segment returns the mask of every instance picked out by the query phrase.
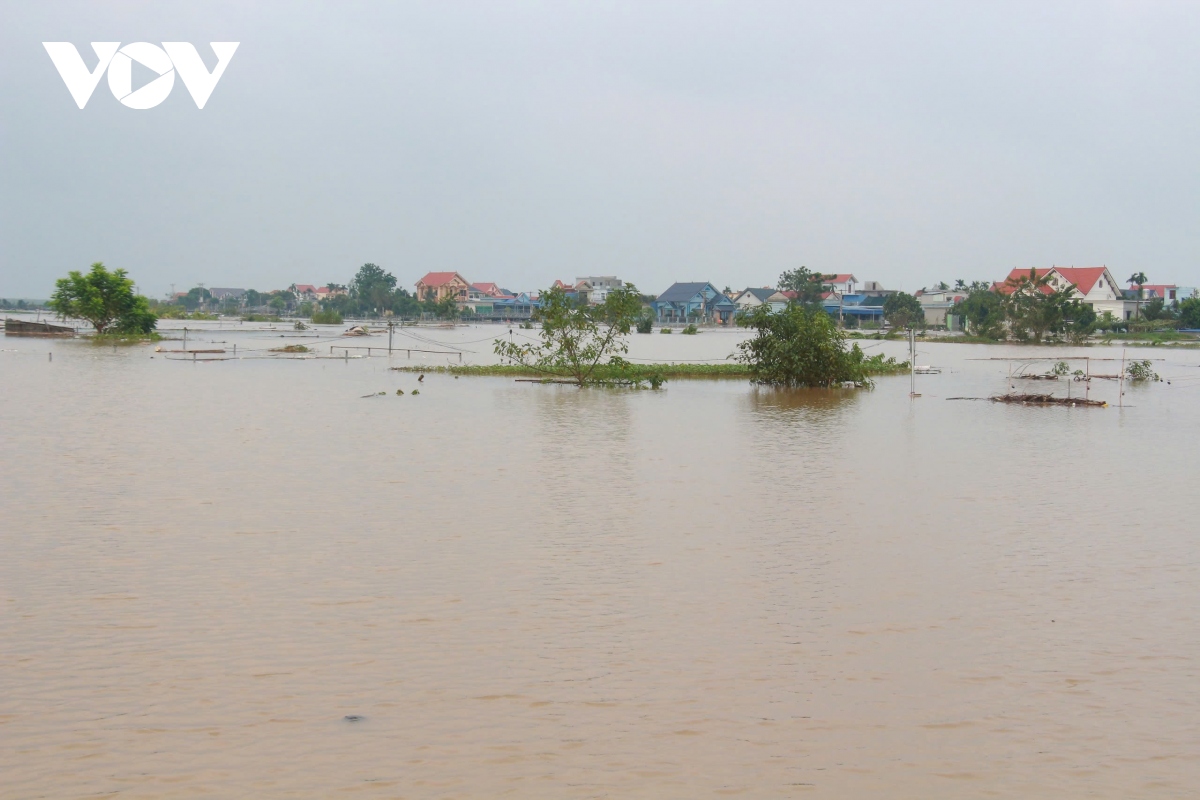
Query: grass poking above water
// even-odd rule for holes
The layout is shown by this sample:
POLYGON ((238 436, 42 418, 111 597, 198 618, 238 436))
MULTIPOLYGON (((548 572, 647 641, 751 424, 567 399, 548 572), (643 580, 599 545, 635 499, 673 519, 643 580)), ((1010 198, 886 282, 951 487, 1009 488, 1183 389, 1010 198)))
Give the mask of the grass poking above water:
MULTIPOLYGON (((751 367, 744 363, 728 362, 724 363, 672 363, 635 365, 631 371, 620 371, 602 366, 598 367, 594 376, 600 380, 628 378, 632 377, 646 379, 653 374, 665 379, 751 379, 753 375, 751 367)), ((550 374, 518 365, 507 364, 503 365, 453 365, 426 367, 412 366, 392 367, 396 371, 422 373, 442 373, 463 376, 491 376, 521 378, 538 378, 553 379, 561 376, 550 374)), ((877 355, 864 360, 864 364, 869 375, 883 375, 900 373, 908 370, 908 363, 877 355)))

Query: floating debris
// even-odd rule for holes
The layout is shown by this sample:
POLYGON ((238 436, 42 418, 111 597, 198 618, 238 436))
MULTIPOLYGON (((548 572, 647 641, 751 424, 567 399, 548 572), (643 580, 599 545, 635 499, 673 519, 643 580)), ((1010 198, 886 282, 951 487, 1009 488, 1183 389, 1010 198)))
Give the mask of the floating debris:
POLYGON ((344 721, 353 723, 363 721, 366 717, 359 715, 348 715, 344 716, 344 721))
POLYGON ((401 396, 405 394, 405 392, 401 389, 397 389, 396 391, 396 395, 401 396))
POLYGON ((304 345, 297 344, 293 345, 288 345, 283 347, 270 349, 270 352, 293 353, 305 353, 310 352, 310 348, 304 345))
POLYGON ((413 395, 419 395, 420 393, 420 391, 416 389, 415 389, 410 393, 413 395))
POLYGON ((1107 407, 1107 403, 1103 401, 1080 398, 1058 397, 1048 394, 1009 393, 1002 395, 995 395, 989 398, 993 402, 1044 405, 1107 407))

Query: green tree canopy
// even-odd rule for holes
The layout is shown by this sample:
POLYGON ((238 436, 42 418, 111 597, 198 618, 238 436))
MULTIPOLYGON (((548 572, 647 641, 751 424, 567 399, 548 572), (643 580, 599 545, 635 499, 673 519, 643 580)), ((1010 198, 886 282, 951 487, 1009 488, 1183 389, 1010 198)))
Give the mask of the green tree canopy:
POLYGON ((797 302, 804 304, 820 304, 822 294, 826 291, 823 275, 809 270, 802 266, 796 269, 785 271, 780 275, 778 289, 785 291, 793 291, 797 293, 797 302))
POLYGON ((397 281, 394 275, 373 263, 365 263, 359 269, 350 285, 350 292, 364 310, 369 310, 381 315, 385 309, 390 308, 393 300, 393 294, 397 281))
POLYGON ((1142 316, 1146 319, 1152 321, 1163 319, 1168 319, 1172 316, 1170 309, 1166 307, 1164 299, 1160 297, 1156 297, 1147 302, 1142 309, 1142 316))
POLYGON ((897 292, 888 296, 884 302, 883 309, 885 320, 894 327, 913 328, 923 328, 925 324, 924 309, 917 298, 904 292, 897 292))
POLYGON ((844 384, 871 385, 864 366, 864 356, 857 344, 847 350, 844 335, 824 310, 793 304, 774 314, 765 302, 740 318, 739 324, 756 329, 756 336, 738 345, 737 360, 750 365, 754 382, 766 385, 790 387, 829 387, 844 384))
POLYGON ((1005 312, 1000 294, 988 288, 972 288, 966 298, 956 304, 949 313, 958 316, 966 321, 968 331, 974 335, 994 339, 1002 339, 1005 335, 1005 312))
POLYGON ((1181 326, 1188 329, 1200 329, 1200 297, 1194 296, 1184 299, 1179 302, 1179 318, 1181 326))
POLYGON ((541 322, 541 343, 520 343, 498 340, 495 345, 496 354, 552 377, 567 378, 580 387, 591 384, 610 383, 638 383, 634 370, 622 356, 629 350, 626 339, 642 309, 640 294, 632 283, 608 292, 604 303, 594 306, 576 301, 559 286, 540 293, 541 306, 535 311, 535 319, 541 322))
POLYGON ((1031 268, 1029 273, 1011 277, 1005 283, 1012 290, 1003 300, 1011 331, 1020 339, 1025 339, 1032 335, 1034 341, 1040 343, 1047 333, 1057 333, 1062 331, 1072 309, 1074 291, 1071 286, 1055 289, 1049 271, 1040 276, 1031 268))
POLYGON ((119 268, 109 272, 100 261, 92 264, 89 272, 71 271, 67 277, 56 281, 56 289, 49 303, 50 308, 63 317, 72 317, 85 320, 93 325, 97 333, 147 334, 155 329, 157 317, 150 309, 148 299, 135 293, 133 281, 128 278, 125 270, 119 268))
POLYGON ((208 304, 212 297, 211 292, 205 288, 197 286, 191 289, 184 295, 178 298, 177 303, 183 306, 189 311, 194 311, 202 305, 208 304))

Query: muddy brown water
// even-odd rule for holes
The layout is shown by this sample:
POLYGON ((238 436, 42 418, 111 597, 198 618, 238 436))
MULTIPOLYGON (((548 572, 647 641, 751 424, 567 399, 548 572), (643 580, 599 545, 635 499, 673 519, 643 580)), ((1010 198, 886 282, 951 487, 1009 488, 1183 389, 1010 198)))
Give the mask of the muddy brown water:
MULTIPOLYGON (((945 399, 1003 390, 1008 364, 969 358, 1048 355, 1048 350, 928 344, 918 360, 946 371, 918 378, 922 398, 908 399, 908 376, 882 379, 870 392, 769 392, 738 381, 672 381, 663 392, 614 392, 429 374, 415 397, 416 376, 387 371, 387 359, 171 363, 148 349, 13 339, 0 341, 0 546, 0 797, 47 797, 714 797, 1065 798, 1194 797, 1200 789, 1200 565, 1195 518, 1200 432, 1200 351, 1142 350, 1173 383, 1129 388, 1124 409, 1035 408, 945 399)), ((630 355, 657 358, 723 358, 736 334, 641 338, 630 355)), ((483 362, 492 328, 421 333, 483 362)), ((203 342, 240 337, 242 352, 278 345, 278 333, 208 331, 203 342)), ((1083 354, 1120 358, 1121 350, 1094 347, 1083 354)), ((1116 400, 1113 383, 1091 392, 1116 400)))

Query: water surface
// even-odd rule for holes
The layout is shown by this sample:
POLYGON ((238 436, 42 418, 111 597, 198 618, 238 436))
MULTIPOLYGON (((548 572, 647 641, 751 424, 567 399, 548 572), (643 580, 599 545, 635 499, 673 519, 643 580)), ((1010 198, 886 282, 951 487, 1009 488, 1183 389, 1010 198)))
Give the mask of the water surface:
MULTIPOLYGON (((874 391, 785 393, 756 389, 740 381, 672 381, 664 391, 618 392, 428 374, 415 397, 416 375, 388 371, 387 364, 457 362, 458 356, 177 363, 146 348, 7 338, 0 354, 0 513, 0 794, 6 797, 482 797, 1192 797, 1200 783, 1200 710, 1196 698, 1200 588, 1194 516, 1200 351, 1143 351, 1173 383, 1129 389, 1125 409, 1034 408, 945 399, 1004 391, 1009 365, 970 358, 1048 355, 1044 349, 927 344, 918 360, 946 370, 919 380, 920 399, 908 399, 908 376, 881 379, 874 391)), ((723 359, 740 333, 633 337, 633 358, 723 359)), ((495 327, 417 332, 471 362, 486 363, 495 327)), ((254 357, 292 332, 205 332, 254 357)), ((1120 349, 1061 351, 1120 358, 1120 349)), ((1091 391, 1116 402, 1115 382, 1091 391)))

